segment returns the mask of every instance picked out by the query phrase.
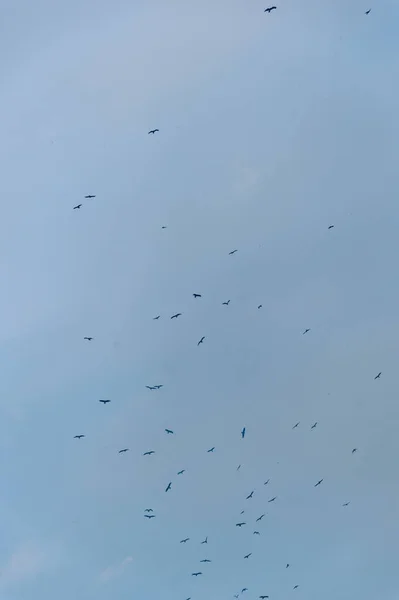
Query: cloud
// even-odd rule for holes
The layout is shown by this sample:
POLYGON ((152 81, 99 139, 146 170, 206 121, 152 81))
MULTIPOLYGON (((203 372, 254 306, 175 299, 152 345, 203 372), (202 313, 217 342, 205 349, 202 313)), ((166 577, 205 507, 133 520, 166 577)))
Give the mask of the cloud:
POLYGON ((122 575, 126 568, 133 560, 132 556, 127 556, 122 562, 116 565, 109 566, 101 572, 100 577, 100 581, 104 583, 108 582, 109 580, 113 579, 122 575))
POLYGON ((0 570, 0 585, 4 587, 31 579, 48 569, 52 561, 51 554, 40 546, 31 542, 24 542, 18 546, 0 570))

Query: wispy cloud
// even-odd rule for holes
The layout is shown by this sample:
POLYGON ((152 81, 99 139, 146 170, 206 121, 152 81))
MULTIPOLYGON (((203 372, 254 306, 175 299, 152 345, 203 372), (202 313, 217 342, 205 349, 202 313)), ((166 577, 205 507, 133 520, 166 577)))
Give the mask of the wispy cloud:
POLYGON ((111 579, 113 579, 122 575, 126 568, 133 560, 132 556, 127 556, 122 562, 116 565, 109 566, 101 572, 100 577, 101 582, 105 583, 111 579))
POLYGON ((53 553, 50 553, 41 546, 32 542, 24 542, 17 547, 2 567, 0 571, 0 585, 4 587, 31 579, 35 577, 49 568, 53 562, 53 553))

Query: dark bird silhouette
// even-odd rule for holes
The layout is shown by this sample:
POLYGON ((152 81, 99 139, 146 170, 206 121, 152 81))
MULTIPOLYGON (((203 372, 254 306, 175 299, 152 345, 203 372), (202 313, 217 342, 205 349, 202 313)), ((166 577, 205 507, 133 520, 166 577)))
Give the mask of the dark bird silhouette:
POLYGON ((335 225, 330 225, 328 228, 329 230, 335 227, 333 226, 335 225))
POLYGON ((208 542, 208 535, 205 539, 205 540, 202 541, 201 544, 207 544, 208 542))
POLYGON ((253 535, 260 535, 260 532, 256 531, 255 532, 254 530, 253 535))
POLYGON ((243 588, 241 591, 241 593, 243 593, 249 590, 247 589, 249 588, 243 588))
POLYGON ((202 563, 211 563, 212 561, 208 559, 203 559, 199 562, 202 563))
POLYGON ((246 428, 244 427, 241 432, 241 436, 243 440, 244 439, 246 431, 246 428))
POLYGON ((254 491, 254 490, 245 498, 247 499, 251 499, 253 497, 254 491))
POLYGON ((231 255, 235 254, 238 250, 236 249, 234 250, 230 252, 229 251, 229 255, 231 255))
POLYGON ((269 498, 268 503, 274 502, 277 498, 278 497, 274 497, 270 499, 269 498))
POLYGON ((255 522, 258 522, 262 520, 264 518, 265 514, 263 514, 255 520, 257 521, 255 522))
POLYGON ((111 400, 107 399, 100 399, 99 402, 104 404, 105 406, 106 404, 111 402, 111 400))
POLYGON ((290 567, 290 565, 288 562, 286 565, 286 569, 290 567))
POLYGON ((187 540, 188 542, 190 538, 187 538, 183 539, 179 542, 182 543, 187 543, 187 540))
POLYGON ((177 313, 173 315, 172 314, 171 319, 175 319, 182 315, 182 313, 177 313))
POLYGON ((258 305, 258 309, 262 308, 262 304, 260 305, 258 305))
POLYGON ((193 293, 193 297, 196 298, 201 298, 202 296, 202 295, 197 293, 193 293))
POLYGON ((130 450, 127 448, 123 448, 125 449, 121 449, 118 453, 124 453, 130 450))
POLYGON ((165 229, 168 227, 166 226, 162 226, 161 229, 165 229))
POLYGON ((239 522, 241 523, 237 523, 236 526, 237 527, 241 527, 247 524, 244 522, 239 522))
POLYGON ((214 452, 215 448, 216 447, 213 447, 208 450, 206 451, 209 453, 210 453, 214 452))
POLYGON ((153 320, 158 320, 160 317, 160 315, 159 315, 155 317, 154 316, 153 320))
POLYGON ((197 576, 202 575, 202 572, 196 572, 191 574, 193 575, 191 576, 197 576))
POLYGON ((314 487, 318 487, 323 481, 323 479, 319 480, 314 486, 314 487))
POLYGON ((347 502, 342 505, 344 507, 345 507, 349 506, 350 502, 347 502))
POLYGON ((180 475, 184 473, 185 471, 185 469, 184 469, 180 471, 176 474, 179 475, 180 475))
POLYGON ((165 492, 167 492, 171 490, 172 482, 170 482, 165 490, 165 492))
POLYGON ((145 509, 145 511, 143 512, 152 513, 153 511, 153 509, 145 509))
POLYGON ((251 553, 250 553, 246 555, 245 554, 244 559, 249 559, 249 557, 253 554, 251 553))
POLYGON ((298 422, 291 428, 293 429, 297 428, 299 426, 300 422, 298 422))
POLYGON ((374 380, 379 379, 382 373, 383 372, 379 372, 374 378, 374 380))
POLYGON ((351 453, 353 454, 357 452, 357 448, 353 448, 351 453))
POLYGON ((144 515, 144 517, 150 519, 155 518, 155 515, 146 515, 148 514, 144 515))
POLYGON ((299 585, 295 585, 293 588, 294 590, 299 588, 299 585))
POLYGON ((240 515, 244 514, 245 512, 245 510, 242 510, 240 513, 240 515))
POLYGON ((94 198, 97 196, 95 195, 87 195, 86 194, 85 199, 89 199, 94 198))
POLYGON ((79 434, 81 435, 76 435, 75 434, 74 439, 81 439, 85 437, 85 435, 83 434, 79 434))
POLYGON ((267 485, 270 481, 270 477, 265 483, 264 481, 264 485, 267 485))
POLYGON ((205 336, 203 336, 199 341, 197 344, 197 346, 198 346, 203 343, 203 342, 205 338, 205 336))
POLYGON ((318 422, 315 422, 311 427, 311 429, 315 429, 317 426, 318 422))
POLYGON ((258 597, 260 598, 258 599, 263 600, 267 599, 270 597, 267 595, 263 595, 258 597))
POLYGON ((366 15, 370 14, 371 10, 372 9, 369 9, 366 11, 365 12, 366 15))
POLYGON ((305 329, 305 331, 303 333, 303 335, 309 332, 310 330, 310 328, 309 328, 305 329))
POLYGON ((165 429, 165 432, 168 434, 174 434, 174 432, 173 431, 169 429, 165 429))
POLYGON ((93 340, 93 337, 89 337, 87 336, 82 339, 86 340, 89 341, 89 342, 93 340))
POLYGON ((79 204, 75 206, 74 205, 73 210, 80 209, 82 205, 83 204, 79 204))
POLYGON ((152 451, 146 451, 144 454, 143 452, 143 456, 150 456, 156 452, 154 451, 150 450, 152 451))
POLYGON ((277 7, 276 6, 272 6, 270 7, 265 9, 264 12, 268 12, 270 14, 272 11, 277 9, 277 7))
POLYGON ((237 471, 240 470, 241 466, 241 464, 239 464, 236 469, 237 471))
POLYGON ((230 298, 229 300, 222 303, 222 305, 224 305, 228 306, 230 302, 230 298))
POLYGON ((151 130, 147 133, 150 134, 156 134, 154 133, 159 132, 159 129, 156 128, 156 129, 151 130))

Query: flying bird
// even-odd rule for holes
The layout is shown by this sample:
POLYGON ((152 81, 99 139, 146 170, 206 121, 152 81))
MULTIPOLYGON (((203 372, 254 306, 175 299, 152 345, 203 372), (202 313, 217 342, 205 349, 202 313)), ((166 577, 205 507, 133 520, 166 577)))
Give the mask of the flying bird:
POLYGON ((244 559, 249 559, 249 557, 253 554, 251 553, 250 553, 246 555, 245 554, 244 559))
POLYGON ((236 526, 237 527, 241 527, 247 524, 244 522, 239 522, 241 523, 237 523, 236 526))
POLYGON ((353 454, 357 452, 357 448, 353 448, 351 453, 353 454))
POLYGON ((254 490, 245 498, 247 499, 251 499, 253 497, 254 491, 254 490))
POLYGON ((255 532, 254 530, 253 535, 260 535, 260 532, 256 531, 255 532))
POLYGON ((272 6, 270 7, 265 9, 264 12, 268 12, 270 14, 272 11, 277 9, 277 7, 276 6, 272 6))
POLYGON ((154 386, 156 388, 154 389, 159 389, 163 387, 163 384, 159 384, 154 386))
POLYGON ((318 487, 323 481, 323 479, 319 480, 314 486, 314 487, 318 487))
POLYGON ((165 429, 165 432, 168 434, 174 434, 174 432, 173 431, 169 429, 165 429))
POLYGON ((244 427, 241 432, 241 436, 243 440, 244 439, 246 431, 246 428, 244 427))
POLYGON ((156 386, 150 386, 146 385, 145 387, 150 390, 154 390, 157 389, 156 386))
POLYGON ((111 400, 107 399, 100 399, 99 402, 104 404, 104 405, 111 402, 111 400))
POLYGON ((267 485, 270 481, 270 477, 265 483, 264 481, 264 485, 267 485))
POLYGON ((264 518, 265 514, 263 514, 255 520, 257 521, 255 522, 258 522, 262 520, 264 518))
POLYGON ((171 319, 175 319, 182 315, 182 313, 177 313, 173 315, 172 314, 171 319))
POLYGON ((365 11, 365 14, 368 15, 371 11, 371 9, 367 9, 369 10, 365 11))
POLYGON ((172 482, 170 482, 165 490, 165 492, 169 492, 167 491, 171 490, 172 482))
POLYGON ((150 515, 146 514, 145 516, 144 514, 144 517, 150 519, 155 518, 155 515, 150 515))
POLYGON ((151 130, 147 133, 150 134, 156 134, 154 133, 159 132, 159 129, 156 128, 156 129, 151 130))
POLYGON ((212 561, 208 559, 204 559, 199 562, 201 563, 211 563, 212 561))
POLYGON ((231 255, 235 254, 238 250, 236 249, 234 250, 230 252, 229 251, 229 255, 231 255))
POLYGON ((193 293, 193 297, 196 298, 201 298, 202 296, 202 295, 197 293, 193 293))
POLYGON ((197 576, 202 575, 202 572, 196 572, 191 574, 193 575, 191 576, 197 576))
POLYGON ((242 510, 240 513, 240 515, 244 514, 245 512, 245 510, 242 510))
POLYGON ((229 300, 222 303, 222 305, 224 305, 228 306, 230 302, 230 298, 229 300))
POLYGON ((205 338, 205 336, 203 336, 199 341, 197 344, 197 346, 198 346, 203 343, 203 342, 205 338))
POLYGON ((335 227, 333 226, 335 225, 330 225, 328 228, 329 230, 335 227))
POLYGON ((206 451, 209 453, 210 453, 214 452, 215 448, 216 447, 213 447, 208 450, 206 451))
POLYGON ((350 502, 347 502, 342 505, 344 507, 345 507, 349 506, 350 502))
POLYGON ((318 422, 315 422, 311 427, 311 429, 315 429, 317 426, 318 422))
POLYGON ((161 229, 165 229, 168 227, 166 226, 162 226, 161 229))
POLYGON ((239 464, 236 469, 237 471, 240 470, 241 466, 241 464, 239 464))
POLYGON ((270 499, 269 498, 268 503, 274 502, 277 498, 278 497, 274 497, 270 499))
POLYGON ((85 199, 89 199, 94 198, 97 196, 95 195, 87 195, 86 194, 85 199))
POLYGON ((155 317, 154 316, 153 320, 158 320, 160 317, 160 315, 159 315, 155 317))
POLYGON ((87 336, 82 339, 86 340, 89 341, 89 342, 93 340, 93 337, 89 337, 87 336))
POLYGON ((305 329, 305 331, 303 333, 303 335, 309 332, 310 330, 310 328, 309 328, 305 329))
POLYGON ((150 451, 146 451, 144 454, 143 452, 143 456, 150 456, 156 452, 152 450, 150 451))
POLYGON ((74 439, 81 439, 85 437, 85 435, 83 434, 79 434, 81 435, 76 435, 75 434, 74 439))
POLYGON ((189 541, 190 538, 187 538, 183 539, 179 542, 182 543, 187 543, 185 542, 189 541))
POLYGON ((258 304, 258 309, 262 308, 262 304, 260 304, 259 306, 258 304))
POLYGON ((149 513, 153 512, 153 509, 145 509, 144 513, 145 512, 148 512, 149 513))
POLYGON ((299 585, 295 585, 293 589, 294 589, 294 590, 299 588, 299 585))
POLYGON ((379 379, 382 373, 383 372, 379 372, 374 378, 374 380, 379 379))
POLYGON ((291 428, 293 429, 297 428, 299 426, 300 422, 298 422, 291 428))
POLYGON ((263 595, 258 597, 260 598, 258 599, 263 600, 267 599, 270 597, 267 595, 263 595))
POLYGON ((123 448, 125 449, 121 449, 118 453, 124 453, 128 451, 130 449, 126 448, 123 448))
POLYGON ((288 562, 286 565, 286 569, 290 567, 290 565, 288 562))
POLYGON ((185 469, 184 469, 180 471, 176 474, 179 475, 180 475, 184 473, 185 471, 185 469))
POLYGON ((83 204, 79 204, 75 206, 74 205, 73 210, 78 209, 80 209, 82 205, 83 204))
POLYGON ((241 593, 243 593, 249 590, 247 589, 249 588, 243 588, 241 591, 241 593))
POLYGON ((205 540, 202 541, 201 544, 207 544, 208 542, 208 535, 205 539, 205 540))

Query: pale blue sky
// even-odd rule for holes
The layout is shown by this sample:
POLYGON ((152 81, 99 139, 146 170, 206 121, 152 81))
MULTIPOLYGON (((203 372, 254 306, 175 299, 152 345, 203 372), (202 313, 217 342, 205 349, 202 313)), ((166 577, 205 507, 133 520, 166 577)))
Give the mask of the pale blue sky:
POLYGON ((270 16, 260 0, 144 1, 119 0, 3 0, 0 25, 2 210, 0 224, 1 397, 0 600, 220 599, 230 599, 245 586, 247 600, 266 594, 277 600, 397 600, 398 593, 399 486, 397 472, 399 409, 395 384, 398 360, 398 137, 399 6, 396 0, 282 0, 270 16), (153 507, 157 519, 143 519, 144 508, 153 507), (146 390, 145 385, 165 384, 157 393, 146 390), (234 524, 241 519, 249 524, 240 531, 234 524), (111 398, 111 405, 99 405, 99 398, 111 398), (255 519, 264 512, 268 514, 255 528, 255 519), (80 212, 71 208, 83 200, 80 212))

